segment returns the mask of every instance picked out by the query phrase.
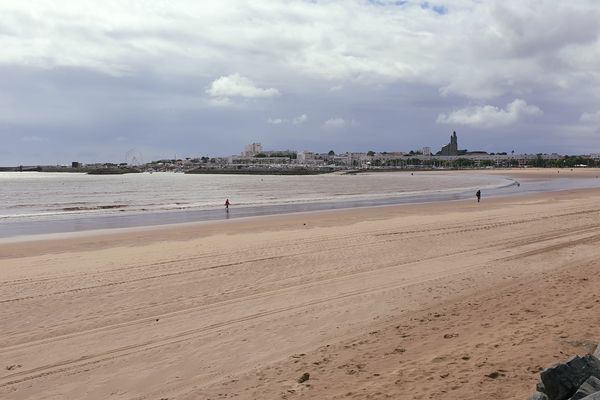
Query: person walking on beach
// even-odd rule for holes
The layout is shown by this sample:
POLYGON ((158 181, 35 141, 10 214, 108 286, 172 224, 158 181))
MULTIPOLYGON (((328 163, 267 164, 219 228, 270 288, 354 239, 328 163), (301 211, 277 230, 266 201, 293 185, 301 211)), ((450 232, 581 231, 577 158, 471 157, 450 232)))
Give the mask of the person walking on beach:
POLYGON ((477 190, 476 195, 477 201, 479 204, 481 197, 481 191, 479 190, 477 190))
POLYGON ((224 203, 226 211, 230 210, 229 209, 229 205, 230 205, 229 199, 226 199, 225 203, 224 203))

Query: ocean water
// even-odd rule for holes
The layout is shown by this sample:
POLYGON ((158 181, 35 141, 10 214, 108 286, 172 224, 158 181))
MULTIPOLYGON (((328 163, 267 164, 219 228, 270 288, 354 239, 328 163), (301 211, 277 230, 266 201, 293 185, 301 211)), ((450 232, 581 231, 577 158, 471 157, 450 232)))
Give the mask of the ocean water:
POLYGON ((247 207, 302 203, 379 199, 437 192, 457 192, 510 185, 512 181, 496 176, 423 173, 370 173, 351 175, 336 174, 301 176, 199 175, 189 175, 178 173, 167 173, 112 175, 91 175, 76 173, 0 172, 0 219, 59 217, 87 214, 111 214, 127 212, 151 212, 170 210, 213 209, 222 208, 225 200, 229 199, 233 207, 247 207))
POLYGON ((91 175, 75 173, 0 172, 0 238, 29 235, 198 221, 282 213, 363 206, 458 199, 472 197, 477 189, 481 189, 485 197, 489 192, 498 194, 518 190, 514 180, 494 175, 440 172, 400 172, 295 176, 207 175, 189 175, 177 173, 166 173, 115 175, 91 175), (224 213, 224 200, 229 198, 231 205, 230 213, 224 213))

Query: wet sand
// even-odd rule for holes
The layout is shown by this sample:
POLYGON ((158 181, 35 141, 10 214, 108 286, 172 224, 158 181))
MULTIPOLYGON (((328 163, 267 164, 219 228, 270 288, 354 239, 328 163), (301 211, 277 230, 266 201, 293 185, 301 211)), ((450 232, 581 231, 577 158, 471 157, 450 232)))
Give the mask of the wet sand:
MULTIPOLYGON (((539 369, 571 355, 589 351, 600 339, 600 295, 597 289, 600 283, 600 189, 587 189, 513 197, 415 205, 391 206, 276 216, 112 232, 0 244, 0 360, 0 399, 214 399, 235 397, 241 399, 332 399, 524 398, 533 390, 539 369), (307 371, 311 376, 305 383, 296 380, 307 371)), ((524 171, 532 180, 536 172, 524 171)))

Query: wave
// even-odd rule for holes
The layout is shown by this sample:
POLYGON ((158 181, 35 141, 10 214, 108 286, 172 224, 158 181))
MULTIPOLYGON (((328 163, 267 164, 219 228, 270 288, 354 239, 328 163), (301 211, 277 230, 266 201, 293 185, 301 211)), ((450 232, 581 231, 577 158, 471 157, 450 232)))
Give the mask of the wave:
POLYGON ((64 211, 84 211, 101 210, 120 209, 128 207, 128 205, 124 204, 117 204, 115 205, 111 205, 85 206, 79 206, 65 207, 61 209, 64 211))

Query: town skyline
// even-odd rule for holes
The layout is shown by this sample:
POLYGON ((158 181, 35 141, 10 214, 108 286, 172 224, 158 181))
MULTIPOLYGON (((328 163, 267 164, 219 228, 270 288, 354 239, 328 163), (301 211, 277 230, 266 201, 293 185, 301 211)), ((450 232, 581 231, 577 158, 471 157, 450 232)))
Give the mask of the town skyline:
POLYGON ((126 159, 118 162, 90 162, 72 161, 68 163, 61 163, 44 165, 40 164, 4 166, 0 165, 0 170, 9 171, 33 171, 58 172, 62 171, 87 172, 102 169, 113 170, 117 168, 134 169, 119 171, 123 173, 156 170, 184 172, 194 169, 208 171, 222 170, 274 168, 281 171, 300 168, 318 170, 322 168, 361 169, 373 167, 397 169, 412 168, 469 168, 492 167, 528 167, 532 166, 545 167, 588 167, 582 162, 588 162, 592 166, 600 165, 600 153, 573 154, 539 153, 491 152, 459 148, 457 132, 453 131, 449 138, 449 142, 438 151, 427 146, 415 150, 397 151, 384 151, 336 152, 332 149, 326 152, 290 149, 274 149, 264 148, 261 142, 246 144, 240 153, 226 156, 209 154, 184 157, 173 156, 150 160, 144 160, 143 155, 133 149, 126 154, 126 159))

